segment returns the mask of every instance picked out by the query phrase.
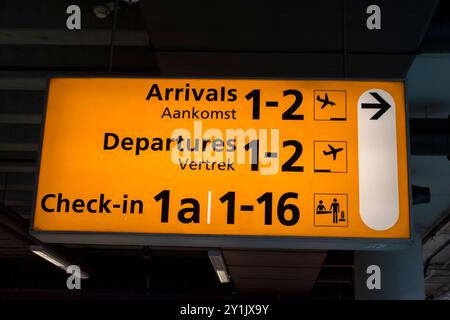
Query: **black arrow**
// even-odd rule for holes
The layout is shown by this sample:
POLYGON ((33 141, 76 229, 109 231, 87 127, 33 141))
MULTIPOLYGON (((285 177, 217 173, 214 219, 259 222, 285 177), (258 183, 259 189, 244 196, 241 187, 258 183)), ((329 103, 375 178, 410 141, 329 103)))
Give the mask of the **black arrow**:
POLYGON ((369 119, 372 120, 377 120, 392 106, 384 100, 378 93, 374 92, 370 92, 370 94, 379 102, 377 103, 365 103, 361 104, 361 108, 366 109, 380 109, 369 119))

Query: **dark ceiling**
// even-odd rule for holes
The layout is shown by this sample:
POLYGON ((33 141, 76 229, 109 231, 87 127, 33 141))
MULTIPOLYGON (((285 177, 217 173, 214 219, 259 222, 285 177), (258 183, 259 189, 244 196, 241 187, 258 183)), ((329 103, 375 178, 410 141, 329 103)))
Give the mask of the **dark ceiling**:
MULTIPOLYGON (((422 51, 449 50, 448 3, 441 2, 435 13, 438 0, 377 0, 383 8, 383 30, 368 31, 365 25, 365 8, 373 2, 365 0, 265 1, 221 1, 201 0, 194 3, 185 1, 144 1, 129 5, 120 0, 113 58, 110 66, 112 14, 105 19, 96 18, 91 8, 102 1, 77 0, 82 12, 82 30, 69 32, 66 28, 66 9, 73 1, 62 0, 40 1, 33 0, 13 1, 0 0, 0 203, 23 218, 26 226, 30 217, 34 189, 47 75, 55 74, 107 73, 111 66, 112 74, 141 74, 148 75, 346 78, 404 78, 416 54, 422 51)), ((100 291, 163 294, 168 292, 228 295, 237 290, 241 292, 268 292, 272 294, 291 293, 318 297, 353 298, 353 260, 351 252, 258 252, 259 265, 246 263, 242 252, 225 251, 225 259, 235 280, 232 286, 219 286, 205 251, 193 249, 186 251, 152 248, 150 257, 143 248, 66 246, 68 250, 96 269, 95 277, 87 282, 87 292, 94 294, 100 291), (281 273, 276 279, 268 279, 267 274, 281 273), (117 281, 109 281, 114 274, 117 281)), ((28 236, 3 225, 0 229, 0 295, 13 298, 28 292, 30 296, 60 296, 65 284, 66 274, 27 251, 28 236)))

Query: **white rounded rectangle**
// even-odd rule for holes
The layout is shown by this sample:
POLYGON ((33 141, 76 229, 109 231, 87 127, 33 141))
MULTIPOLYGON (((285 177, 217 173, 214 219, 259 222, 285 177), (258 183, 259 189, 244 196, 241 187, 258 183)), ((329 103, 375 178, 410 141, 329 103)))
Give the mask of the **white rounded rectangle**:
POLYGON ((396 108, 394 100, 390 94, 380 89, 371 89, 361 95, 358 102, 358 151, 359 173, 359 203, 361 220, 371 229, 381 231, 389 229, 395 225, 399 217, 399 201, 397 155, 396 108))

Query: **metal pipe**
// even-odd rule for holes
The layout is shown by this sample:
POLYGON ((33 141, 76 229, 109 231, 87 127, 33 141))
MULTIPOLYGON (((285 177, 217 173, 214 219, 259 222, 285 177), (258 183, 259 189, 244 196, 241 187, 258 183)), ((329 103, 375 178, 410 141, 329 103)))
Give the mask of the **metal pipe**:
POLYGON ((113 63, 114 49, 115 35, 117 23, 117 17, 119 9, 118 2, 118 0, 115 0, 114 10, 112 30, 111 32, 110 49, 109 66, 108 71, 110 72, 112 71, 113 63))
POLYGON ((424 276, 426 279, 427 275, 429 266, 433 258, 435 257, 441 252, 449 245, 450 241, 450 239, 449 239, 444 243, 436 250, 433 253, 430 257, 428 257, 424 265, 424 276))
POLYGON ((435 236, 441 231, 444 226, 450 222, 450 209, 447 210, 447 215, 430 231, 424 236, 423 241, 423 245, 435 236))

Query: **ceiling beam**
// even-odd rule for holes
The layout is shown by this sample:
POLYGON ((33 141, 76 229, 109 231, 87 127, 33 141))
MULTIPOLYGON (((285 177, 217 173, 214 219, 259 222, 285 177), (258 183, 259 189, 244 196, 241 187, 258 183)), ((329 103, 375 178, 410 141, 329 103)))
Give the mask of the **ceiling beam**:
POLYGON ((20 163, 11 161, 10 162, 6 161, 7 162, 1 162, 0 165, 0 173, 35 173, 36 171, 36 164, 37 163, 29 161, 31 162, 20 163))
POLYGON ((34 190, 34 186, 32 185, 23 185, 17 184, 11 185, 9 184, 6 186, 2 184, 0 184, 0 189, 1 191, 5 190, 10 191, 32 191, 34 190))
MULTIPOLYGON (((62 45, 101 46, 109 46, 111 39, 111 30, 107 29, 95 29, 71 31, 66 29, 52 29, 18 28, 16 29, 0 29, 0 45, 62 45)), ((146 31, 134 30, 117 30, 114 42, 115 46, 149 46, 149 39, 146 31)))
POLYGON ((0 151, 24 151, 31 152, 38 151, 39 147, 38 144, 30 143, 0 143, 0 151))
POLYGON ((42 115, 40 114, 0 114, 0 124, 41 124, 42 120, 42 115))
POLYGON ((47 79, 44 77, 18 77, 14 76, 2 75, 0 78, 0 90, 22 90, 41 91, 46 90, 47 86, 47 79))
POLYGON ((4 206, 5 205, 9 207, 31 207, 33 203, 32 201, 18 200, 16 201, 12 200, 14 201, 5 200, 4 206))

